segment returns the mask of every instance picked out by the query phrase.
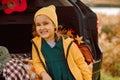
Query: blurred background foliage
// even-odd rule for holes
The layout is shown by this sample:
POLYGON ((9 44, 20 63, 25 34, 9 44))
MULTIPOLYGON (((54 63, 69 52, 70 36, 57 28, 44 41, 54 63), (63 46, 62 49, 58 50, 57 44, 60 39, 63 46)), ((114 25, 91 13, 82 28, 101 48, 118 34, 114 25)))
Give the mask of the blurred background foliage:
MULTIPOLYGON (((101 74, 108 74, 110 76, 114 77, 118 77, 119 79, 114 79, 116 80, 120 80, 120 16, 119 14, 117 15, 107 15, 100 13, 97 14, 99 21, 99 43, 101 47, 103 54, 103 60, 102 69, 103 73, 101 74)), ((108 80, 115 80, 113 79, 105 79, 108 80)), ((102 80, 104 80, 103 78, 102 80)))
MULTIPOLYGON (((120 80, 120 13, 119 13, 116 15, 108 15, 104 13, 99 13, 101 12, 97 13, 99 23, 98 24, 98 29, 99 35, 98 40, 99 38, 99 44, 101 48, 103 55, 102 69, 101 74, 101 80, 120 80)), ((106 8, 104 7, 113 8, 120 8, 120 0, 80 0, 89 6, 90 7, 99 7, 106 8)), ((105 12, 113 12, 109 10, 107 11, 105 12)))

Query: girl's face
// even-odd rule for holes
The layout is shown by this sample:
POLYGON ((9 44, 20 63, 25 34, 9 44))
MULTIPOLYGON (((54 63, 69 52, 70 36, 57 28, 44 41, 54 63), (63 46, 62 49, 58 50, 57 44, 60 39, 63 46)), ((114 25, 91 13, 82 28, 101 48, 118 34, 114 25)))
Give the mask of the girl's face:
POLYGON ((55 27, 55 26, 51 20, 46 16, 44 15, 39 15, 41 16, 37 16, 35 20, 36 30, 37 34, 39 35, 47 41, 54 41, 55 27))

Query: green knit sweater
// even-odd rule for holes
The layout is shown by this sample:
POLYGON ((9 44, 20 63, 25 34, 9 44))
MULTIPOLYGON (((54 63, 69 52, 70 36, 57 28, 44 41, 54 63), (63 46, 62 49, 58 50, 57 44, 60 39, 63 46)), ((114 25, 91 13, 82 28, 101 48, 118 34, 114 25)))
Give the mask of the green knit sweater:
POLYGON ((51 47, 50 46, 43 38, 42 41, 42 45, 41 50, 45 59, 49 75, 51 76, 53 80, 74 80, 74 78, 70 71, 64 56, 64 51, 62 42, 62 38, 57 42, 56 42, 55 46, 53 48, 51 47))

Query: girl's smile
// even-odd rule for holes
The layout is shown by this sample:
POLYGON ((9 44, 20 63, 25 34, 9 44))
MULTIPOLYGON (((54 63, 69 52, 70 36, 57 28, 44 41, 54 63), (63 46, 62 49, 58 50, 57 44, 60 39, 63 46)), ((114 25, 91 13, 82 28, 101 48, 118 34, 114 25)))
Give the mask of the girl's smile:
POLYGON ((47 16, 43 15, 38 15, 40 16, 37 16, 35 20, 36 30, 38 34, 39 35, 43 38, 48 41, 53 41, 54 39, 55 30, 55 26, 53 22, 52 23, 51 18, 50 20, 47 16))

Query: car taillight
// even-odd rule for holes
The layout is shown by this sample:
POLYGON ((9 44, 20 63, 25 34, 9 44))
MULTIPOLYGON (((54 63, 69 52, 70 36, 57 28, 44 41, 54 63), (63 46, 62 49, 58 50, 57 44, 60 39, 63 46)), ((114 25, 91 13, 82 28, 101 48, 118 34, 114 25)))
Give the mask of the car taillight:
POLYGON ((99 21, 97 16, 97 19, 96 28, 98 32, 98 25, 99 21))

